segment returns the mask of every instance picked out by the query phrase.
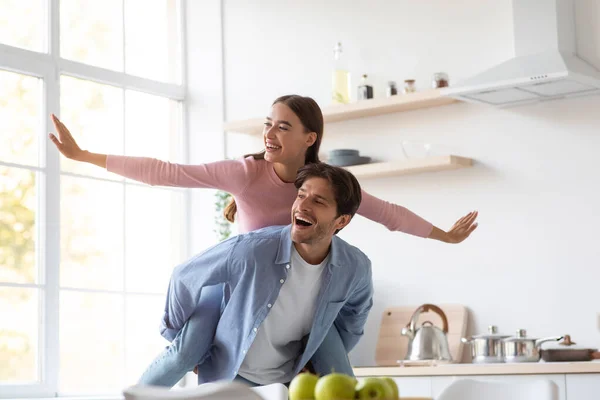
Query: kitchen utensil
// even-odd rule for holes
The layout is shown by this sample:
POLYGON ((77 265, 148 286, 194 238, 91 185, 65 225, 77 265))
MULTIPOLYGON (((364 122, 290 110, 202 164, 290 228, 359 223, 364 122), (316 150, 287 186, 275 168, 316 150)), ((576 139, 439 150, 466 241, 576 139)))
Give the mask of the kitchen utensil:
POLYGON ((472 360, 473 363, 504 363, 504 357, 502 339, 509 337, 509 335, 498 334, 497 327, 493 325, 488 327, 488 333, 473 336, 469 339, 465 338, 461 338, 461 341, 466 344, 470 345, 472 360))
POLYGON ((571 341, 570 335, 565 335, 563 341, 557 343, 561 346, 565 346, 562 348, 549 348, 541 350, 541 357, 544 361, 551 362, 580 362, 590 361, 594 359, 600 359, 600 352, 598 349, 584 348, 573 348, 576 343, 571 341))
MULTIPOLYGON (((390 307, 383 311, 376 346, 375 359, 377 366, 398 366, 398 360, 403 360, 408 350, 408 338, 401 335, 401 331, 409 322, 417 306, 413 305, 390 307)), ((451 355, 454 362, 459 362, 463 357, 464 344, 460 340, 466 335, 468 316, 467 308, 463 305, 451 304, 438 304, 447 317, 449 325, 449 331, 447 335, 451 355)), ((429 320, 434 324, 439 326, 443 323, 441 317, 432 311, 420 313, 417 323, 429 320)), ((431 363, 421 363, 409 361, 402 361, 402 365, 411 366, 430 365, 431 363)))
POLYGON ((448 321, 446 316, 440 308, 432 304, 424 304, 415 310, 408 325, 403 328, 401 334, 409 338, 409 343, 407 353, 404 359, 418 361, 427 360, 452 361, 450 353, 446 334, 448 333, 448 321), (420 312, 434 311, 441 317, 443 322, 443 328, 441 329, 433 324, 431 321, 425 321, 418 327, 417 322, 420 312))
POLYGON ((516 336, 503 339, 503 349, 505 362, 539 362, 541 355, 541 344, 551 341, 557 341, 563 339, 563 336, 551 337, 540 339, 527 338, 525 329, 521 329, 517 331, 516 336))

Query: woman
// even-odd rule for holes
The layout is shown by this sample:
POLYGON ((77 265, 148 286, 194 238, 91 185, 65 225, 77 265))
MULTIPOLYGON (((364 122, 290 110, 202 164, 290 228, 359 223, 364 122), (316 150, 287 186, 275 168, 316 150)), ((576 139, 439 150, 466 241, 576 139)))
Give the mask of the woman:
MULTIPOLYGON (((240 232, 245 232, 272 225, 286 225, 291 223, 289 210, 296 196, 294 182, 297 170, 307 163, 319 162, 318 154, 323 134, 324 124, 322 112, 317 103, 311 98, 293 95, 279 97, 273 103, 263 131, 264 151, 235 160, 228 160, 198 165, 180 165, 149 158, 117 156, 92 153, 80 149, 66 127, 53 114, 53 119, 58 135, 49 134, 50 138, 64 156, 73 160, 91 163, 128 178, 152 185, 174 186, 192 188, 213 188, 231 193, 233 200, 225 210, 226 219, 233 222, 237 218, 240 232)), ((208 353, 210 349, 199 349, 194 347, 193 335, 214 334, 223 300, 223 287, 214 287, 203 293, 198 308, 181 332, 175 338, 163 331, 163 336, 172 341, 171 345, 158 357, 141 378, 141 383, 166 386, 173 386, 208 353)), ((449 243, 459 243, 466 239, 477 226, 475 222, 478 212, 472 212, 458 220, 448 232, 443 231, 405 208, 379 199, 363 191, 361 205, 357 213, 382 224, 392 231, 399 231, 421 237, 434 239, 449 243)), ((344 345, 334 327, 327 339, 329 348, 339 348, 344 345)))

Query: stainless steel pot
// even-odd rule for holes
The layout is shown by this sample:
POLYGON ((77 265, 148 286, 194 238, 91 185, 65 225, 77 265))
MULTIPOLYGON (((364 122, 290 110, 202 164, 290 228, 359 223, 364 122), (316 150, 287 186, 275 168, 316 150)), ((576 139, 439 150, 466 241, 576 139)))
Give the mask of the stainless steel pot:
POLYGON ((509 335, 505 335, 499 334, 496 326, 493 325, 488 327, 488 333, 473 336, 469 339, 465 338, 461 338, 462 342, 470 346, 472 359, 472 363, 503 363, 504 359, 503 344, 502 340, 509 337, 509 335))
POLYGON ((503 349, 505 362, 538 362, 541 357, 541 345, 546 342, 562 340, 564 336, 550 337, 539 339, 527 338, 525 329, 519 329, 515 337, 511 337, 503 339, 503 349))

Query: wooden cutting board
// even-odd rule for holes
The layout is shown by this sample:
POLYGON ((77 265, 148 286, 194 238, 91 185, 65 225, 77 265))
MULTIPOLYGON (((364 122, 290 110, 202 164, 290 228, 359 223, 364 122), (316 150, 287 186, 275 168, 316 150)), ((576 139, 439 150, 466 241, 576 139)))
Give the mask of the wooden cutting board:
MULTIPOLYGON (((413 306, 391 307, 384 310, 382 317, 376 349, 375 361, 378 366, 398 366, 398 360, 403 360, 406 355, 408 347, 408 338, 401 335, 402 328, 408 324, 413 313, 420 305, 413 306)), ((462 305, 450 304, 435 304, 444 311, 448 320, 449 331, 447 336, 451 355, 454 363, 461 362, 462 358, 464 344, 461 342, 461 338, 465 336, 467 328, 467 319, 468 315, 466 307, 462 305)), ((430 321, 440 329, 444 326, 441 319, 435 312, 429 312, 421 313, 417 322, 417 327, 426 321, 430 321)))

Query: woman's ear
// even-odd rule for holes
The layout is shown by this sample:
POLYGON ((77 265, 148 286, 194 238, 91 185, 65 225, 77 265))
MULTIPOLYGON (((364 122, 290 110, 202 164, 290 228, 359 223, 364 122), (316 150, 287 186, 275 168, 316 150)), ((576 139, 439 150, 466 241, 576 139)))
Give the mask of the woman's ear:
POLYGON ((306 143, 309 148, 311 146, 316 142, 317 138, 317 134, 314 132, 310 132, 307 136, 306 143))

